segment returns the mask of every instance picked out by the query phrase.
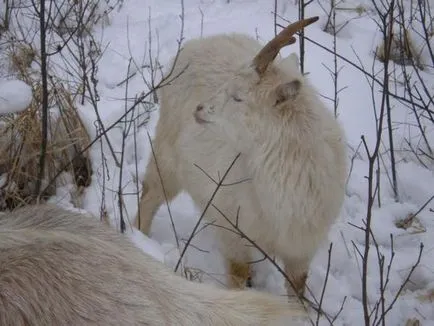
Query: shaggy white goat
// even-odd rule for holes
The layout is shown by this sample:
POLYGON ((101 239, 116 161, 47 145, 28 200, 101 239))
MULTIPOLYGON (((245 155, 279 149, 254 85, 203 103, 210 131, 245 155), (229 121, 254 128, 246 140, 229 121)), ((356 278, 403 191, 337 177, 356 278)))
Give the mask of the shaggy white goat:
MULTIPOLYGON (((285 271, 293 281, 297 292, 303 291, 310 263, 318 247, 326 240, 330 226, 339 215, 342 204, 347 170, 343 131, 333 115, 320 100, 316 91, 299 71, 293 57, 274 60, 281 47, 295 42, 293 35, 296 31, 316 21, 317 16, 289 25, 263 48, 254 38, 238 34, 218 35, 186 42, 176 62, 172 76, 181 75, 160 91, 161 107, 154 143, 155 155, 159 171, 154 159, 150 158, 144 179, 139 218, 134 222, 147 235, 155 212, 165 200, 160 180, 160 172, 168 201, 172 200, 181 190, 186 190, 199 208, 203 210, 216 187, 216 183, 237 155, 241 155, 214 199, 205 217, 210 220, 217 220, 226 227, 231 227, 219 211, 238 225, 239 229, 271 256, 276 255, 283 260, 285 271)), ((250 244, 232 232, 219 228, 222 239, 222 246, 231 274, 244 280, 249 272, 245 262, 252 261, 250 244)), ((228 280, 232 287, 236 285, 231 276, 228 280)))
POLYGON ((104 325, 197 326, 225 325, 229 326, 268 325, 292 325, 305 314, 300 305, 260 292, 219 289, 213 286, 189 281, 175 274, 162 264, 143 252, 132 244, 129 239, 92 217, 48 205, 39 205, 19 209, 14 212, 0 215, 0 326, 104 325))

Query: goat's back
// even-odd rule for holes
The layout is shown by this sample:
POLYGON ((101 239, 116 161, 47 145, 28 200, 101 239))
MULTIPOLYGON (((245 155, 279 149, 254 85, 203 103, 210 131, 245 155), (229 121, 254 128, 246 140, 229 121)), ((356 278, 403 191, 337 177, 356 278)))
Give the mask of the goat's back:
POLYGON ((192 325, 268 325, 276 318, 302 314, 299 310, 269 295, 245 291, 241 292, 218 289, 209 285, 190 282, 174 274, 163 265, 142 252, 123 236, 93 218, 47 205, 39 205, 17 210, 13 213, 0 216, 0 325, 192 325))

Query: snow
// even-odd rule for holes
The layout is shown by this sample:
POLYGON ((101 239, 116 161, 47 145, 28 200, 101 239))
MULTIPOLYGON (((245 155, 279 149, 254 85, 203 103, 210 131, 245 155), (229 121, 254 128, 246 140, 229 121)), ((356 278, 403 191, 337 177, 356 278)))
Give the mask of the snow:
POLYGON ((0 114, 17 113, 26 109, 30 105, 32 98, 32 90, 30 86, 20 80, 12 79, 14 80, 4 80, 0 81, 0 114))
MULTIPOLYGON (((345 305, 333 325, 364 325, 362 304, 361 259, 357 251, 364 252, 364 233, 354 226, 362 226, 366 216, 368 193, 367 189, 368 159, 363 146, 359 147, 361 135, 365 135, 368 147, 373 148, 376 139, 375 120, 372 95, 379 106, 381 95, 377 88, 373 93, 363 74, 347 62, 338 59, 338 66, 342 69, 338 80, 339 88, 344 88, 339 94, 338 118, 345 130, 348 144, 348 161, 354 157, 347 185, 345 202, 340 215, 330 231, 328 240, 333 243, 329 276, 322 308, 333 316, 340 308, 345 297, 345 305)), ((388 266, 391 256, 392 248, 390 235, 393 235, 394 257, 385 294, 386 303, 390 303, 417 260, 420 243, 425 243, 421 261, 387 318, 387 325, 405 325, 406 319, 417 318, 424 325, 434 325, 434 311, 432 303, 422 303, 416 298, 434 287, 434 200, 416 215, 421 226, 414 225, 407 229, 397 228, 396 223, 419 210, 434 194, 434 170, 423 167, 414 157, 403 151, 398 151, 397 175, 401 201, 395 202, 390 182, 389 159, 383 147, 380 190, 381 208, 375 201, 372 213, 373 233, 388 266)), ((91 185, 85 189, 81 199, 81 208, 99 217, 102 201, 113 225, 118 227, 120 218, 117 193, 121 176, 128 236, 139 248, 173 268, 176 264, 183 246, 201 213, 195 206, 188 194, 182 193, 169 204, 181 246, 181 250, 177 248, 166 204, 161 206, 156 214, 149 238, 131 226, 137 211, 137 182, 140 190, 147 162, 151 155, 147 132, 153 137, 158 119, 158 104, 150 113, 144 105, 139 107, 141 121, 149 120, 145 126, 137 130, 135 142, 132 135, 128 136, 124 152, 124 165, 122 171, 117 167, 106 143, 96 143, 91 149, 92 164, 94 172, 91 185)), ((148 34, 152 33, 153 41, 151 51, 166 68, 176 50, 181 24, 180 18, 181 6, 179 0, 127 0, 119 12, 112 11, 108 25, 95 27, 95 33, 106 48, 99 62, 98 85, 100 114, 106 127, 115 122, 125 111, 126 84, 121 82, 129 75, 137 72, 128 82, 128 98, 147 90, 142 75, 148 79, 149 49, 148 34)), ((262 43, 274 36, 273 0, 239 0, 223 1, 185 0, 184 39, 228 32, 239 32, 257 36, 262 43)), ((349 0, 344 3, 346 8, 365 7, 366 13, 359 15, 352 11, 337 11, 338 23, 348 22, 337 38, 338 53, 358 66, 360 60, 366 70, 375 69, 377 78, 381 78, 381 63, 374 61, 374 52, 380 36, 373 18, 374 14, 372 3, 364 0, 349 0)), ((193 279, 218 284, 224 281, 225 270, 221 253, 217 249, 218 240, 212 227, 206 227, 194 238, 182 266, 193 279)), ((324 97, 333 97, 333 82, 327 67, 333 67, 333 55, 306 40, 306 73, 331 110, 334 105, 324 97)), ((26 108, 30 104, 31 88, 18 80, 3 80, 0 85, 0 113, 17 112, 26 108)), ((255 288, 277 294, 285 294, 283 278, 268 261, 257 262, 255 288)), ((321 295, 327 268, 329 243, 320 248, 311 264, 307 284, 318 300, 321 295)), ((408 109, 398 102, 394 102, 393 114, 395 142, 401 150, 406 138, 414 137, 416 130, 410 126, 415 121, 408 109)), ((332 50, 333 36, 322 31, 328 15, 314 1, 307 9, 306 16, 318 15, 321 20, 305 29, 305 35, 332 50)), ((376 249, 371 246, 367 281, 370 307, 378 300, 380 279, 376 249)), ((87 104, 78 108, 91 137, 96 137, 95 121, 96 116, 91 106, 87 104)), ((291 21, 297 19, 298 6, 293 1, 278 1, 278 14, 291 21)), ((70 187, 64 186, 49 200, 71 208, 70 187)), ((123 125, 107 132, 115 151, 121 152, 123 125)), ((432 70, 422 72, 433 92, 434 79, 432 70)), ((284 48, 280 53, 285 56, 298 51, 298 44, 284 48)), ((433 139, 432 126, 427 131, 428 139, 433 139)), ((328 325, 327 319, 322 318, 319 325, 328 325)), ((320 1, 327 9, 328 2, 320 1)), ((428 56, 425 48, 421 55, 428 56)))

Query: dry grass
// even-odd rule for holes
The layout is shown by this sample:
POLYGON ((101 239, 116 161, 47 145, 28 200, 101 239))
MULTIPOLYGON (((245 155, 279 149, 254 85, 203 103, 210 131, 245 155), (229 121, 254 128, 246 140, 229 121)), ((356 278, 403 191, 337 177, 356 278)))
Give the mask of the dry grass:
MULTIPOLYGON (((423 68, 420 58, 420 53, 417 52, 414 45, 409 33, 408 29, 403 27, 402 32, 398 33, 392 35, 392 39, 389 59, 394 62, 400 65, 412 65, 413 61, 419 68, 423 68)), ((383 41, 376 49, 376 56, 379 61, 384 62, 385 58, 385 44, 383 41)))
POLYGON ((426 293, 419 296, 418 297, 419 300, 424 303, 427 302, 434 303, 434 289, 431 289, 426 292, 426 293))
MULTIPOLYGON (((11 114, 0 116, 0 178, 0 209, 11 209, 31 202, 38 174, 41 141, 41 128, 42 90, 39 76, 31 73, 30 65, 33 60, 39 60, 30 47, 12 46, 10 60, 11 71, 15 71, 18 78, 32 86, 33 96, 31 103, 27 109, 17 114, 11 114)), ((43 188, 56 176, 62 167, 72 162, 65 171, 72 176, 78 193, 89 184, 92 172, 87 152, 79 154, 90 141, 89 136, 77 112, 73 98, 66 87, 53 75, 49 87, 49 126, 45 173, 43 181, 43 188)), ((57 186, 65 184, 67 180, 58 179, 43 193, 43 199, 54 194, 57 186)))
MULTIPOLYGON (((88 152, 81 153, 91 141, 74 105, 77 96, 83 96, 83 80, 82 71, 76 71, 75 67, 56 65, 55 58, 62 58, 65 52, 76 56, 75 47, 85 45, 92 37, 93 26, 109 24, 109 14, 122 6, 124 0, 87 0, 58 2, 56 6, 49 6, 45 12, 46 28, 46 44, 49 55, 47 62, 49 88, 48 93, 49 120, 45 172, 42 182, 42 200, 54 194, 59 186, 75 184, 74 190, 69 191, 74 205, 81 206, 76 201, 83 188, 90 184, 92 172, 88 152), (58 46, 66 41, 72 48, 65 48, 62 54, 58 46), (55 68, 60 69, 61 76, 55 72, 55 68), (62 76, 68 79, 68 82, 61 80, 62 76), (64 165, 69 167, 60 173, 64 165)), ((40 169, 39 164, 42 139, 42 110, 41 59, 39 49, 39 12, 31 6, 14 6, 14 11, 8 11, 8 25, 0 35, 0 71, 23 81, 32 87, 33 95, 31 103, 27 109, 19 113, 0 116, 0 211, 35 202, 34 194, 40 169)), ((85 62, 84 66, 89 70, 89 63, 85 62)))
POLYGON ((36 59, 36 53, 30 44, 21 43, 15 42, 11 42, 10 46, 7 52, 8 52, 10 70, 14 72, 18 75, 21 80, 28 82, 29 80, 29 70, 33 61, 36 59))

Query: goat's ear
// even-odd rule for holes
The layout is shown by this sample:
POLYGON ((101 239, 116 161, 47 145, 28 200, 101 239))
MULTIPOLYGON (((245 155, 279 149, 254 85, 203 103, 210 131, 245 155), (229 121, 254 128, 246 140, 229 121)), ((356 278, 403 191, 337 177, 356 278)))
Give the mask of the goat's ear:
POLYGON ((276 101, 275 105, 277 105, 290 99, 294 97, 299 93, 301 86, 301 81, 297 79, 295 79, 295 80, 278 85, 275 89, 275 95, 276 101))
POLYGON ((286 59, 285 57, 285 61, 287 60, 290 64, 298 70, 299 70, 299 60, 298 55, 294 52, 293 51, 286 59))

